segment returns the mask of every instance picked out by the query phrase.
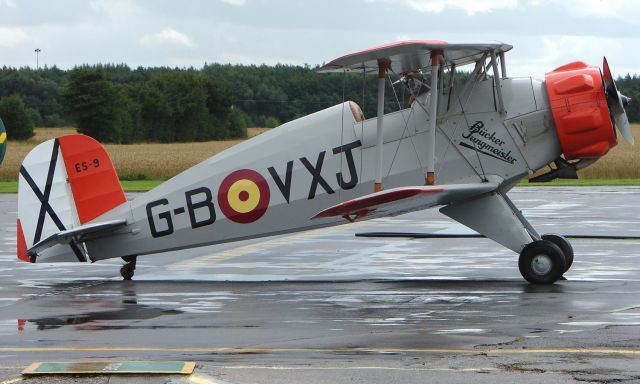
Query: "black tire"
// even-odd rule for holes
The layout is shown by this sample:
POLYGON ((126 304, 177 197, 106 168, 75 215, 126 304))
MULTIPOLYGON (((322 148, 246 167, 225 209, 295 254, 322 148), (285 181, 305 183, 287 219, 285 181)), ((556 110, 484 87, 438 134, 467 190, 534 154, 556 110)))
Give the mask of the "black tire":
POLYGON ((529 282, 533 284, 552 284, 560 278, 565 270, 565 260, 564 255, 560 247, 549 241, 545 240, 537 240, 527 245, 522 251, 519 258, 519 268, 522 276, 529 282))
POLYGON ((546 234, 542 235, 542 239, 549 241, 553 243, 559 247, 562 251, 564 255, 565 259, 565 273, 569 270, 573 263, 574 257, 574 252, 572 247, 569 241, 561 235, 553 234, 546 234))
POLYGON ((127 263, 121 267, 120 272, 124 280, 131 280, 134 275, 135 269, 135 264, 131 263, 127 263))

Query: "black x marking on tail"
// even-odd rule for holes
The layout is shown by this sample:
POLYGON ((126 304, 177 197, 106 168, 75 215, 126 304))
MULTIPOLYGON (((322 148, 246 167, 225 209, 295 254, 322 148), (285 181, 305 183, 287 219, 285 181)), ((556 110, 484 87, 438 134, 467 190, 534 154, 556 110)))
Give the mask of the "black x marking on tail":
POLYGON ((34 238, 33 243, 37 243, 41 239, 42 231, 44 225, 45 213, 48 213, 55 224, 61 231, 66 229, 64 225, 59 218, 49 203, 49 198, 51 191, 53 178, 58 155, 59 143, 57 139, 55 139, 46 182, 44 195, 31 176, 22 165, 20 169, 20 173, 27 182, 40 202, 41 204, 39 215, 34 238))
MULTIPOLYGON (((44 193, 39 188, 31 176, 22 165, 20 169, 20 173, 28 184, 41 204, 38 220, 34 237, 33 244, 38 243, 41 239, 46 214, 49 215, 54 223, 61 232, 67 229, 51 206, 49 202, 56 165, 59 154, 59 141, 55 139, 50 161, 44 193)), ((79 261, 86 261, 82 252, 74 241, 69 244, 79 261)))

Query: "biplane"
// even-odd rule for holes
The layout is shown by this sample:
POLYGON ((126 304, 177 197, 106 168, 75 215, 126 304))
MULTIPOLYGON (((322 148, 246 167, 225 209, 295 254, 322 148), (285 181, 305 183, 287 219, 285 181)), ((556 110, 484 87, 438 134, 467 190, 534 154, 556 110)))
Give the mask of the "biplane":
POLYGON ((121 273, 125 280, 133 277, 138 256, 306 230, 387 216, 439 206, 442 213, 519 254, 519 270, 526 280, 535 284, 553 284, 571 267, 574 255, 570 243, 560 235, 538 233, 507 195, 518 181, 537 172, 534 181, 576 177, 576 171, 593 163, 618 143, 614 124, 627 141, 634 143, 624 108, 630 100, 618 92, 605 58, 602 69, 577 60, 547 73, 544 80, 507 77, 505 55, 513 46, 500 43, 478 44, 450 44, 444 41, 419 40, 397 42, 342 56, 320 67, 317 72, 355 72, 378 77, 377 115, 366 119, 357 103, 349 100, 285 124, 219 153, 132 200, 126 198, 108 154, 96 140, 82 135, 67 135, 40 144, 27 155, 20 169, 17 230, 17 254, 21 260, 34 263, 63 262, 94 262, 110 258, 123 258, 121 273), (385 115, 385 86, 392 73, 399 79, 396 83, 410 94, 410 105, 385 115), (452 81, 461 73, 464 83, 452 81))
POLYGON ((1 164, 4 158, 6 151, 8 143, 7 140, 7 136, 5 128, 3 123, 1 119, 0 120, 0 164, 1 164))

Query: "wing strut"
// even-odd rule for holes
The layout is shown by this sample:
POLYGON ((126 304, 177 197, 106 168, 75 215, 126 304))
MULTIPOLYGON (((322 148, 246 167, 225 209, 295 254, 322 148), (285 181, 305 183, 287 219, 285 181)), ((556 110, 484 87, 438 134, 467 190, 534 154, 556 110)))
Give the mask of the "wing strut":
POLYGON ((437 114, 438 98, 439 94, 438 90, 439 78, 439 66, 440 58, 443 54, 442 50, 433 50, 431 53, 431 62, 432 66, 431 71, 431 86, 429 112, 429 120, 427 150, 427 171, 425 179, 425 185, 434 185, 436 181, 435 178, 435 150, 436 132, 437 114))
POLYGON ((505 113, 502 91, 501 86, 500 75, 498 71, 497 60, 495 51, 491 51, 491 64, 493 69, 494 81, 496 89, 496 92, 498 100, 498 107, 500 115, 505 113))
POLYGON ((505 56, 504 52, 500 52, 498 56, 499 56, 501 67, 501 76, 503 79, 507 78, 505 56))
POLYGON ((378 59, 378 83, 377 106, 377 139, 376 148, 377 164, 374 191, 379 192, 383 190, 382 181, 383 153, 383 145, 384 141, 383 134, 384 104, 386 74, 391 65, 390 59, 378 59))

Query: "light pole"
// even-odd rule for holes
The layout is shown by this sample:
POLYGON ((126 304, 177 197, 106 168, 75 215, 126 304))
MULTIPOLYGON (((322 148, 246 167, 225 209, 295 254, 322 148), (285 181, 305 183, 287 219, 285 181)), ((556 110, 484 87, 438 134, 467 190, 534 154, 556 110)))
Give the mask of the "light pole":
POLYGON ((39 54, 41 51, 41 49, 37 48, 35 50, 36 55, 37 69, 38 71, 39 69, 39 54))

